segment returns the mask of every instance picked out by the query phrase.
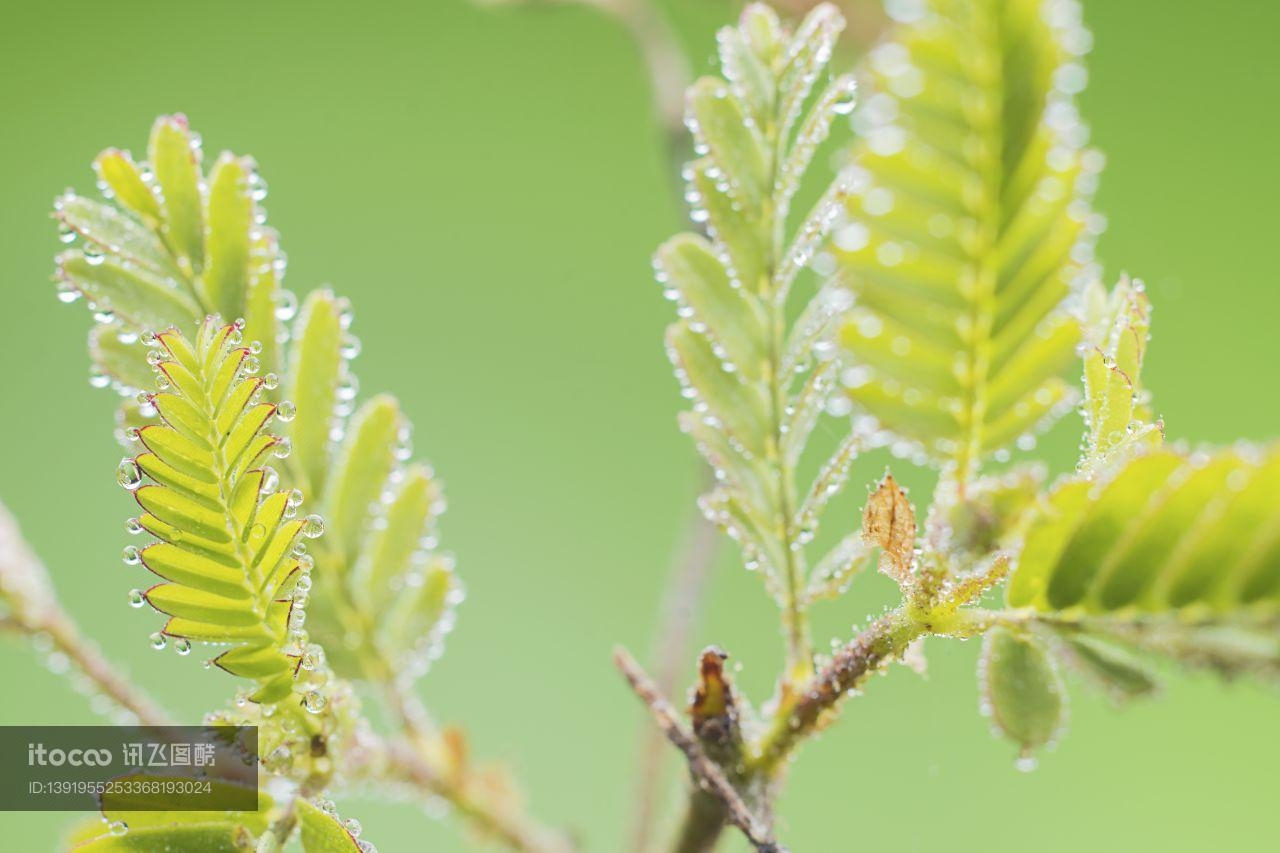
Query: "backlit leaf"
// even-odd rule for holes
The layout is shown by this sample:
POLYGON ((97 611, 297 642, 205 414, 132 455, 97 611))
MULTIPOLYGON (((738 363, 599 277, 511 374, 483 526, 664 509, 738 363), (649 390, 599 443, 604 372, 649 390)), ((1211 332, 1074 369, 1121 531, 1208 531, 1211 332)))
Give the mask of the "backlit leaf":
POLYGON ((1034 434, 1069 409, 1076 395, 1063 378, 1080 338, 1078 321, 1063 311, 1068 294, 1091 276, 1091 244, 1100 224, 1087 210, 1101 158, 1083 148, 1088 135, 1071 101, 1085 75, 1077 54, 1088 41, 1073 15, 1042 15, 1042 0, 928 2, 868 55, 863 69, 866 90, 853 116, 857 140, 850 156, 857 186, 833 239, 833 250, 858 299, 841 339, 860 371, 847 393, 856 407, 966 480, 985 459, 1034 434))

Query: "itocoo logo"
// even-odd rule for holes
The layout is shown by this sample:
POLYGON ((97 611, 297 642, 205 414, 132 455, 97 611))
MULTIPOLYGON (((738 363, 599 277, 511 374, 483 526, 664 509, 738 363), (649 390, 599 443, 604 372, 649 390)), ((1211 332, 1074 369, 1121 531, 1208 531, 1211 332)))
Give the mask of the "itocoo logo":
POLYGON ((47 749, 43 743, 28 743, 28 766, 106 766, 111 764, 113 759, 111 751, 107 749, 82 749, 76 748, 65 750, 56 748, 47 749))

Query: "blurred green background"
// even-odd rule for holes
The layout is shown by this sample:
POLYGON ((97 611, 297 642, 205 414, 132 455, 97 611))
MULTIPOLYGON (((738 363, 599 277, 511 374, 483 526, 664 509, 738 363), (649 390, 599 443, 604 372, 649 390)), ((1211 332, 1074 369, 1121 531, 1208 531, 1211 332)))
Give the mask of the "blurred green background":
MULTIPOLYGON (((256 155, 272 190, 267 206, 291 259, 287 283, 300 293, 326 282, 354 300, 363 389, 394 391, 416 423, 416 446, 445 476, 451 508, 442 530, 470 590, 446 655, 421 686, 436 715, 469 728, 476 754, 509 762, 541 817, 579 828, 591 851, 620 851, 628 816, 640 713, 608 663, 614 642, 646 651, 668 559, 697 489, 695 457, 673 422, 681 403, 659 340, 672 311, 650 279, 649 253, 679 222, 642 68, 624 34, 603 17, 581 9, 485 12, 460 0, 207 4, 67 1, 8 7, 0 34, 0 280, 5 294, 1 498, 18 514, 69 607, 106 650, 177 711, 192 719, 230 694, 232 683, 145 642, 159 617, 126 606, 125 592, 145 579, 118 559, 132 502, 115 484, 110 395, 89 388, 83 340, 88 312, 59 305, 48 277, 57 243, 47 215, 53 195, 67 185, 92 190, 91 157, 108 144, 141 151, 154 115, 185 110, 211 153, 225 147, 256 155)), ((1173 676, 1166 700, 1114 711, 1096 696, 1075 689, 1072 732, 1033 774, 1015 773, 1011 748, 992 739, 977 712, 974 645, 934 643, 927 681, 900 669, 847 708, 842 723, 802 751, 781 807, 780 835, 797 851, 922 850, 949 836, 958 850, 1274 850, 1280 738, 1274 690, 1173 676)), ((1207 441, 1269 437, 1277 431, 1275 319, 1280 303, 1274 266, 1280 174, 1274 159, 1280 5, 1109 0, 1085 5, 1096 40, 1084 109, 1110 162, 1098 203, 1112 223, 1100 249, 1110 277, 1124 270, 1146 277, 1157 308, 1149 381, 1173 437, 1207 441)), ((781 658, 775 616, 758 583, 723 554, 696 643, 720 642, 745 664, 739 680, 762 699, 781 658)), ((22 642, 0 644, 0 722, 78 724, 95 720, 83 700, 41 666, 22 642)), ((454 822, 431 819, 411 806, 349 798, 339 803, 385 851, 470 849, 454 822)), ((713 30, 736 5, 719 0, 670 3, 698 68, 709 70, 713 30)), ((52 850, 69 815, 9 814, 0 819, 7 850, 52 850)), ((843 636, 884 598, 882 578, 864 578, 850 597, 821 611, 819 633, 843 636)), ((1073 423, 1051 444, 1062 466, 1071 454, 1073 423)), ((884 463, 873 459, 854 473, 869 482, 884 463)))

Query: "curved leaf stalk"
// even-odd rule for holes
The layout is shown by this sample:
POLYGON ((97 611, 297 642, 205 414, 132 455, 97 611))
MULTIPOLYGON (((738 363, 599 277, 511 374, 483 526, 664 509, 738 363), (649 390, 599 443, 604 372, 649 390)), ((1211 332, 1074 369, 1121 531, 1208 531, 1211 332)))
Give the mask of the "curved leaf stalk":
POLYGON ((64 672, 69 665, 80 674, 75 681, 90 698, 90 706, 97 711, 116 710, 120 724, 135 722, 155 727, 171 724, 171 718, 144 692, 107 660, 93 643, 85 637, 57 600, 46 569, 23 538, 16 521, 4 506, 0 504, 0 616, 8 627, 30 637, 36 650, 42 654, 49 669, 54 672, 64 672))

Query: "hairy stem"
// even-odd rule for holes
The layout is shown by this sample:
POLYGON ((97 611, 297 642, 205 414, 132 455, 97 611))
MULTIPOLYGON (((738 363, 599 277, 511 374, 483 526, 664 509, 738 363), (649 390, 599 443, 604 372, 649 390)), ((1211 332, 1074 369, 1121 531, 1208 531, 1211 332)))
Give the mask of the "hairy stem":
POLYGON ((931 631, 931 624, 900 608, 879 618, 835 654, 830 662, 813 676, 784 706, 780 706, 749 765, 750 772, 771 776, 787 756, 802 739, 815 731, 824 716, 885 663, 901 655, 912 641, 931 631))

